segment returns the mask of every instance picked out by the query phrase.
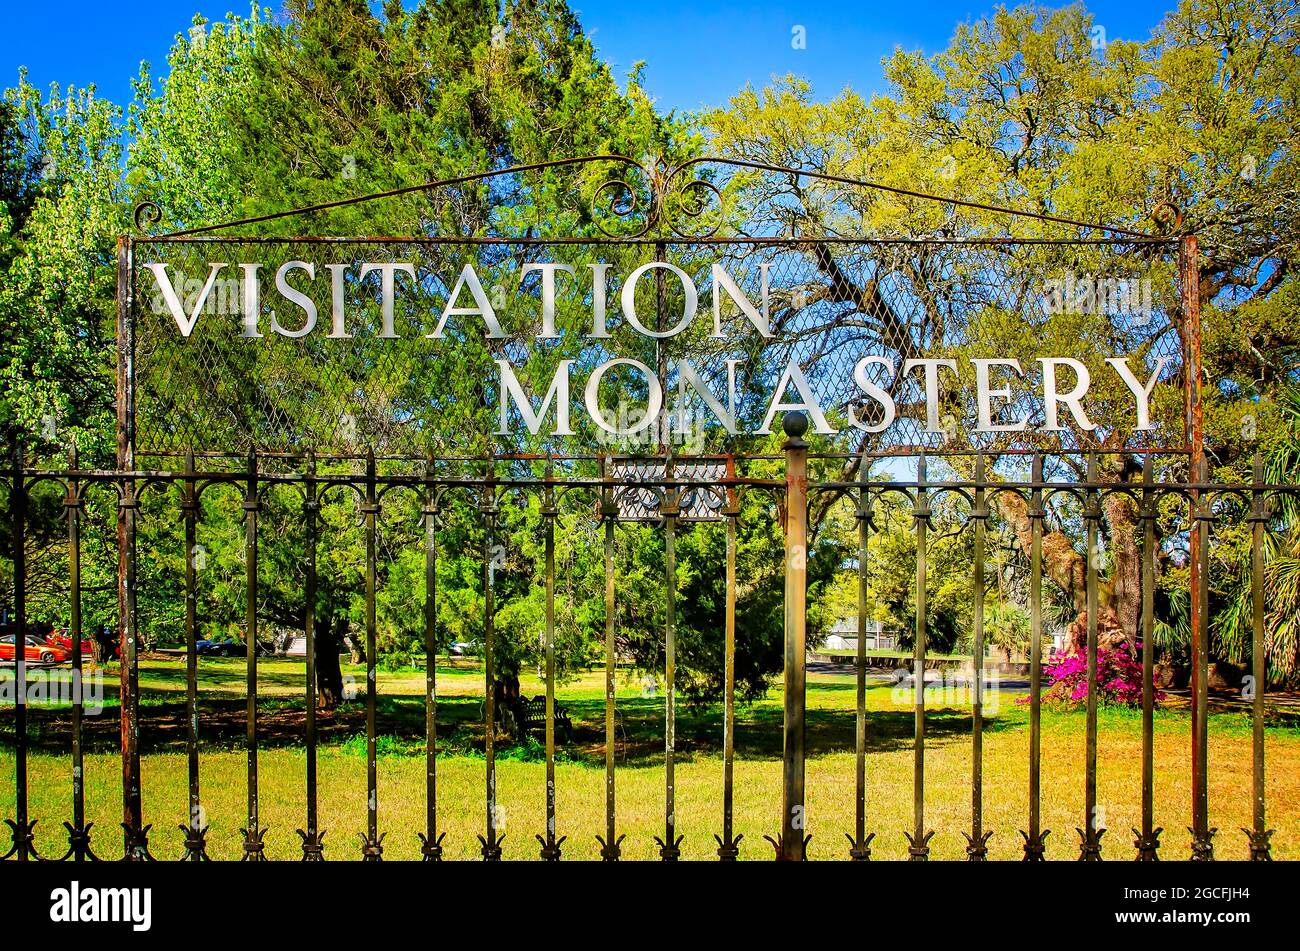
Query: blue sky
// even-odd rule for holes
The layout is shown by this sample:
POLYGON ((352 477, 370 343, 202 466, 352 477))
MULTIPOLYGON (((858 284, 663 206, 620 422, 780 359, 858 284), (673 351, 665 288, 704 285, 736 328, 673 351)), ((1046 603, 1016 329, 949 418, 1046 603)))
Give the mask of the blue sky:
MULTIPOLYGON (((621 78, 637 60, 647 61, 646 86, 664 108, 688 109, 721 104, 748 81, 760 86, 772 76, 791 72, 810 78, 819 97, 829 97, 848 84, 865 93, 882 89, 881 59, 898 46, 933 53, 945 47, 957 23, 978 17, 994 8, 994 0, 931 0, 925 3, 858 3, 815 0, 743 3, 724 0, 690 3, 631 3, 626 0, 570 0, 599 50, 621 78), (794 28, 803 27, 806 48, 793 49, 794 28)), ((13 86, 19 66, 27 66, 32 80, 43 88, 51 82, 97 85, 101 95, 122 103, 130 98, 130 81, 143 59, 161 70, 174 35, 187 29, 195 11, 218 20, 229 10, 247 13, 245 2, 194 0, 143 0, 121 5, 100 0, 65 0, 59 3, 9 4, 0 17, 0 86, 13 86)), ((1094 0, 1088 5, 1109 39, 1146 39, 1175 0, 1094 0)))

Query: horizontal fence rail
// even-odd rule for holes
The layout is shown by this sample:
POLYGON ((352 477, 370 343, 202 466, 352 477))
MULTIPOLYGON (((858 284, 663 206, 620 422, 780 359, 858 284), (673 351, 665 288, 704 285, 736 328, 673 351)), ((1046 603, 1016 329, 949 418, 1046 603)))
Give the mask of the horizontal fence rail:
MULTIPOLYGON (((475 550, 479 563, 483 667, 483 821, 478 850, 484 860, 502 859, 506 831, 497 787, 502 719, 518 708, 498 682, 498 623, 502 540, 531 506, 541 531, 534 564, 544 603, 537 635, 544 696, 545 825, 536 835, 538 858, 554 861, 575 848, 557 816, 565 791, 557 781, 557 537, 593 525, 590 544, 603 560, 603 666, 604 832, 598 838, 600 858, 615 862, 625 851, 616 795, 620 714, 615 699, 620 591, 616 583, 620 526, 649 525, 662 545, 663 835, 655 838, 659 858, 670 862, 683 854, 678 817, 677 545, 691 532, 720 531, 723 539, 722 804, 716 855, 734 861, 743 848, 735 824, 735 789, 738 530, 753 518, 779 525, 784 545, 785 693, 781 816, 770 816, 777 858, 803 859, 811 835, 846 835, 848 858, 868 860, 876 837, 905 835, 910 860, 929 859, 935 830, 927 816, 927 705, 925 674, 934 619, 927 605, 934 547, 956 532, 973 538, 969 831, 961 830, 970 861, 986 860, 991 836, 1020 834, 1025 861, 1045 857, 1041 754, 1046 526, 1068 519, 1082 532, 1087 672, 1078 859, 1133 855, 1107 830, 1098 803, 1098 659, 1104 559, 1097 555, 1108 505, 1131 506, 1140 561, 1141 769, 1141 827, 1133 829, 1136 858, 1155 861, 1161 850, 1155 795, 1154 593, 1158 560, 1180 559, 1193 538, 1205 573, 1220 530, 1248 525, 1253 678, 1250 858, 1271 857, 1265 809, 1264 569, 1267 535, 1281 527, 1279 502, 1300 488, 1266 483, 1259 460, 1248 483, 1214 482, 1203 467, 1189 473, 1186 456, 1142 456, 1138 470, 1116 477, 1104 454, 920 457, 881 469, 862 457, 809 452, 799 417, 787 416, 784 457, 624 458, 538 456, 459 460, 251 453, 241 460, 186 453, 182 468, 122 471, 82 469, 74 450, 61 468, 37 466, 18 449, 3 480, 12 542, 14 630, 28 629, 31 553, 59 554, 73 677, 81 682, 87 651, 87 559, 121 558, 125 612, 115 623, 120 662, 122 807, 120 850, 86 820, 85 703, 77 693, 70 712, 71 812, 62 856, 37 852, 36 823, 29 801, 32 716, 27 698, 33 663, 17 650, 13 670, 16 703, 8 713, 14 769, 9 860, 208 859, 209 842, 204 806, 202 679, 199 666, 205 512, 238 511, 243 535, 228 545, 244 563, 246 823, 240 831, 245 861, 268 856, 258 761, 267 719, 257 645, 271 625, 261 587, 289 549, 302 595, 304 787, 297 859, 324 859, 328 830, 322 828, 318 677, 321 592, 334 570, 321 561, 341 507, 359 532, 364 655, 365 829, 335 831, 328 851, 380 861, 393 836, 418 837, 420 857, 438 862, 447 846, 439 800, 438 600, 443 559, 475 550), (805 818, 805 574, 816 536, 839 517, 852 526, 842 567, 856 575, 858 636, 854 660, 853 815, 805 818), (1026 520, 1029 631, 1028 810, 1020 830, 992 829, 985 820, 986 556, 990 518, 1011 507, 1026 520), (912 675, 912 822, 908 830, 875 828, 868 745, 874 723, 866 699, 871 544, 883 518, 909 518, 916 547, 912 675), (379 798, 410 793, 382 787, 378 593, 397 539, 420 553, 424 592, 418 615, 426 660, 423 693, 424 829, 381 829, 379 798), (140 727, 150 714, 140 695, 140 590, 163 581, 179 588, 184 636, 186 804, 148 800, 157 822, 146 822, 140 727), (146 519, 170 530, 180 582, 138 549, 146 519), (51 506, 61 506, 63 538, 51 534, 51 506), (454 522, 459 550, 449 552, 442 532, 454 522)), ((1207 728, 1208 611, 1201 607, 1191 697, 1194 744, 1203 744, 1207 728)), ((1192 771, 1192 858, 1214 858, 1214 836, 1203 771, 1192 771)))

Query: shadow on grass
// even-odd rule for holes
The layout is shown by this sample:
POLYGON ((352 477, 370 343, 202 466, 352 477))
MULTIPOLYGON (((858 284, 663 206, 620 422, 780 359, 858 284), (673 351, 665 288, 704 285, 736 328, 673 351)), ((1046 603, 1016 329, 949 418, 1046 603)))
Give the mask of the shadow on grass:
MULTIPOLYGON (((660 698, 627 698, 618 700, 616 742, 619 763, 651 765, 663 757, 664 708, 660 698)), ((376 704, 377 733, 382 753, 423 755, 425 731, 424 706, 421 697, 380 697, 376 704)), ((444 754, 482 755, 485 734, 479 697, 440 699, 437 709, 438 748, 444 754)), ((735 752, 738 759, 779 759, 783 751, 783 712, 776 704, 764 703, 736 710, 735 752)), ((181 752, 187 747, 187 720, 184 700, 164 695, 141 704, 140 745, 142 753, 181 752)), ((200 749, 240 749, 244 746, 247 722, 244 698, 207 695, 199 700, 200 749)), ((604 762, 604 702, 596 700, 564 700, 574 724, 572 742, 556 748, 558 758, 600 767, 604 762)), ((260 748, 304 747, 306 731, 302 700, 286 698, 259 699, 257 721, 260 748)), ((677 717, 677 754, 682 760, 697 754, 722 752, 722 711, 719 704, 705 707, 679 707, 677 717)), ((359 752, 364 750, 366 707, 364 697, 316 713, 317 742, 359 752)), ((855 716, 852 709, 809 709, 806 717, 809 756, 855 749, 855 716)), ((909 710, 868 710, 867 750, 875 754, 912 746, 913 712, 909 710)), ((29 714, 29 750, 68 752, 73 722, 70 710, 30 709, 29 714)), ((120 739, 118 710, 115 704, 83 719, 83 743, 87 751, 116 751, 120 739)), ((927 744, 940 744, 969 736, 971 727, 969 710, 929 709, 926 720, 927 744)), ((498 756, 528 760, 545 756, 540 743, 528 740, 517 743, 498 732, 498 756)), ((1010 726, 997 717, 988 717, 984 728, 989 732, 1010 726)), ((13 744, 12 716, 4 717, 6 747, 13 744)))
MULTIPOLYGON (((198 667, 200 749, 240 750, 244 747, 247 724, 242 680, 244 659, 202 659, 198 667)), ((141 665, 141 751, 147 753, 184 751, 187 740, 184 663, 166 662, 141 665)), ((303 748, 307 742, 301 665, 279 662, 259 668, 258 737, 263 748, 303 748)), ((810 681, 806 733, 809 756, 855 750, 854 678, 818 676, 810 681)), ((621 764, 651 766, 663 760, 664 708, 662 697, 619 696, 616 708, 616 757, 621 764)), ((382 682, 376 704, 378 743, 383 755, 424 755, 425 717, 422 693, 385 694, 382 682)), ((437 705, 438 749, 443 754, 482 756, 485 736, 481 696, 443 695, 437 705)), ((568 696, 561 685, 556 699, 567 707, 574 726, 571 742, 557 747, 557 759, 599 767, 604 765, 604 696, 568 696)), ((736 709, 735 751, 738 759, 773 760, 782 757, 783 713, 779 702, 770 699, 736 709)), ((913 709, 880 702, 893 683, 879 678, 868 682, 867 751, 872 754, 912 748, 914 732, 913 709)), ((722 709, 720 704, 697 706, 678 703, 676 737, 679 758, 722 752, 722 709)), ((365 696, 316 713, 317 742, 349 752, 365 752, 365 696)), ((28 741, 31 750, 67 754, 71 744, 72 720, 70 708, 32 707, 28 710, 28 741)), ((120 733, 115 670, 104 676, 104 710, 84 718, 83 739, 87 751, 110 752, 119 748, 120 733)), ((972 729, 969 706, 947 706, 938 700, 927 701, 927 746, 968 740, 972 729)), ((539 738, 513 740, 498 731, 497 750, 502 758, 530 760, 545 758, 539 738)), ((1009 702, 1001 710, 986 710, 985 730, 991 733, 1024 727, 1026 708, 1009 702)), ((438 675, 459 679, 477 672, 474 661, 438 663, 438 675)), ((0 744, 13 749, 13 707, 0 709, 0 744)), ((1270 725, 1297 726, 1295 708, 1270 709, 1270 725)), ((1242 711, 1211 699, 1211 712, 1241 719, 1242 711)), ((416 681, 423 691, 423 670, 395 674, 416 681)), ((1071 713, 1051 717, 1055 726, 1068 725, 1071 713)), ((1177 709, 1178 698, 1170 698, 1169 708, 1177 709)))

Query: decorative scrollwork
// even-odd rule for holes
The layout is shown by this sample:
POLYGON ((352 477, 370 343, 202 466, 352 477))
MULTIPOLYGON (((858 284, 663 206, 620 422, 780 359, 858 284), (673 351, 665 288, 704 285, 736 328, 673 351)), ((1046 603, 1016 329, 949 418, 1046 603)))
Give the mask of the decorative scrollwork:
MULTIPOLYGON (((779 833, 775 838, 769 835, 764 835, 763 838, 771 844, 775 851, 775 857, 778 862, 787 860, 784 835, 779 833)), ((800 836, 796 836, 797 854, 793 860, 804 861, 807 857, 807 846, 812 837, 810 834, 800 836)))
POLYGON ((90 839, 93 822, 80 826, 75 826, 70 822, 66 821, 62 824, 68 833, 69 846, 67 851, 60 861, 71 859, 75 861, 101 861, 99 857, 93 850, 90 839))
POLYGON ((182 861, 189 861, 204 862, 210 860, 206 850, 206 835, 208 831, 208 826, 199 826, 195 824, 181 824, 177 827, 185 834, 185 851, 182 861))
POLYGON ((654 841, 659 845, 661 860, 668 862, 676 862, 680 857, 681 851, 680 846, 685 836, 678 833, 678 835, 668 837, 667 841, 661 837, 655 836, 654 841))
POLYGON ((719 187, 707 179, 687 174, 699 161, 687 161, 671 167, 661 159, 654 159, 643 165, 630 164, 644 181, 640 186, 623 177, 610 178, 597 186, 590 203, 591 215, 596 228, 608 238, 624 240, 640 238, 657 229, 688 240, 708 238, 718 231, 722 219, 705 223, 703 228, 690 228, 684 223, 704 220, 709 207, 722 205, 722 193, 719 187), (624 222, 639 219, 639 226, 633 230, 612 229, 606 225, 611 218, 624 222))
POLYGON ((717 852, 720 861, 733 862, 737 860, 739 853, 739 844, 744 835, 736 834, 726 841, 719 835, 715 834, 714 837, 719 846, 717 852))
POLYGON ((323 853, 324 849, 323 839, 325 831, 313 831, 311 834, 299 828, 296 832, 302 840, 302 861, 324 861, 323 853))
POLYGON ((241 860, 247 862, 255 862, 266 861, 264 846, 264 838, 268 830, 267 828, 255 828, 249 829, 241 828, 240 830, 244 835, 243 849, 244 853, 241 860))
POLYGON ((1137 861, 1159 861, 1158 849, 1160 845, 1159 837, 1163 830, 1162 828, 1154 828, 1149 836, 1141 833, 1136 829, 1132 830, 1134 837, 1134 847, 1138 850, 1137 861))
POLYGON ((1045 839, 1050 834, 1050 830, 1043 830, 1036 835, 1031 835, 1022 829, 1020 833, 1024 839, 1023 852, 1023 861, 1030 862, 1044 861, 1045 845, 1045 839))
POLYGON ((1162 227, 1167 235, 1177 234, 1181 232, 1183 223, 1183 210, 1177 205, 1171 201, 1165 200, 1156 205, 1151 214, 1152 220, 1162 227))
POLYGON ((16 855, 19 860, 25 860, 29 858, 40 861, 41 857, 34 846, 34 827, 38 820, 33 820, 23 823, 5 818, 4 823, 10 827, 12 847, 0 857, 0 862, 16 855))
MULTIPOLYGON (((687 239, 702 239, 712 237, 718 230, 721 224, 721 217, 701 231, 695 232, 689 231, 678 225, 679 219, 702 220, 709 206, 715 202, 720 210, 722 203, 722 194, 719 188, 709 181, 699 178, 694 178, 684 181, 675 187, 668 205, 670 212, 667 223, 674 234, 687 239)), ((679 172, 680 168, 673 172, 679 172)))
POLYGON ((600 843, 602 860, 608 862, 620 861, 621 851, 621 843, 627 837, 624 835, 620 835, 611 842, 607 843, 604 837, 597 835, 596 839, 600 843))
POLYGON ((864 835, 860 841, 855 840, 853 836, 846 833, 846 837, 850 843, 850 857, 852 861, 869 861, 871 857, 871 844, 877 834, 873 832, 864 835))
POLYGON ((1191 861, 1205 862, 1214 861, 1213 837, 1218 832, 1217 828, 1206 829, 1203 833, 1199 833, 1192 827, 1188 827, 1188 830, 1193 836, 1191 861))
POLYGON ((423 833, 416 833, 421 842, 421 848, 422 862, 441 862, 443 854, 443 848, 442 843, 446 836, 446 832, 442 832, 433 837, 427 836, 423 833))
POLYGON ((363 862, 379 862, 383 860, 383 843, 386 833, 381 833, 373 837, 363 833, 357 833, 362 844, 363 862))
POLYGON ((557 862, 561 857, 562 853, 561 846, 568 836, 562 836, 557 840, 552 838, 544 837, 539 834, 535 836, 537 840, 541 845, 540 856, 543 861, 557 862))
POLYGON ((928 861, 930 849, 929 845, 930 841, 935 834, 935 830, 930 830, 922 834, 914 835, 904 832, 909 844, 908 852, 910 861, 928 861))
POLYGON ((155 860, 149 849, 149 835, 152 825, 147 824, 140 828, 134 828, 128 823, 124 822, 120 825, 124 829, 125 847, 123 861, 144 861, 151 862, 155 860))
POLYGON ((1272 861, 1270 840, 1275 830, 1265 830, 1257 832, 1249 829, 1242 828, 1241 830, 1248 838, 1250 845, 1250 861, 1272 861))
POLYGON ((482 835, 477 837, 481 845, 481 851, 484 861, 500 861, 502 854, 502 848, 501 844, 504 839, 504 833, 498 833, 493 829, 490 833, 491 837, 491 842, 482 835))
POLYGON ((1080 850, 1079 861, 1101 861, 1101 840, 1106 830, 1105 828, 1094 828, 1090 823, 1087 829, 1075 828, 1080 838, 1080 850))
POLYGON ((133 214, 134 225, 138 232, 146 232, 161 221, 162 217, 161 207, 153 201, 145 200, 136 205, 133 214))
POLYGON ((615 463, 615 473, 618 483, 609 493, 618 518, 637 521, 660 521, 669 514, 684 521, 715 521, 721 519, 727 504, 727 493, 721 482, 726 477, 725 464, 720 461, 680 461, 667 468, 662 461, 646 459, 615 463))
POLYGON ((659 218, 659 194, 655 185, 656 176, 641 169, 641 173, 646 176, 650 182, 648 207, 643 209, 636 187, 622 178, 613 178, 605 181, 596 189, 591 200, 591 214, 593 222, 599 231, 608 238, 622 240, 639 238, 647 234, 659 218), (607 216, 611 216, 623 222, 641 216, 642 220, 639 229, 627 232, 612 231, 601 222, 601 211, 607 216))
POLYGON ((978 833, 963 833, 968 843, 966 851, 969 861, 987 861, 987 855, 988 851, 987 844, 994 831, 989 830, 978 833))

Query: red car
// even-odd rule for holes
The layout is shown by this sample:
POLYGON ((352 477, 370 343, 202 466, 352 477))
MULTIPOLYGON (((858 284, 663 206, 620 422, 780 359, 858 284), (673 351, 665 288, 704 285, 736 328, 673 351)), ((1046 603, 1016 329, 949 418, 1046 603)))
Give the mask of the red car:
MULTIPOLYGON (((26 661, 47 665, 68 662, 71 653, 60 646, 41 639, 34 635, 28 634, 25 638, 24 654, 26 661)), ((15 662, 15 634, 0 635, 0 661, 15 662)))
POLYGON ((73 649, 74 645, 73 640, 64 630, 55 630, 45 637, 46 642, 66 652, 70 658, 73 653, 73 649))

